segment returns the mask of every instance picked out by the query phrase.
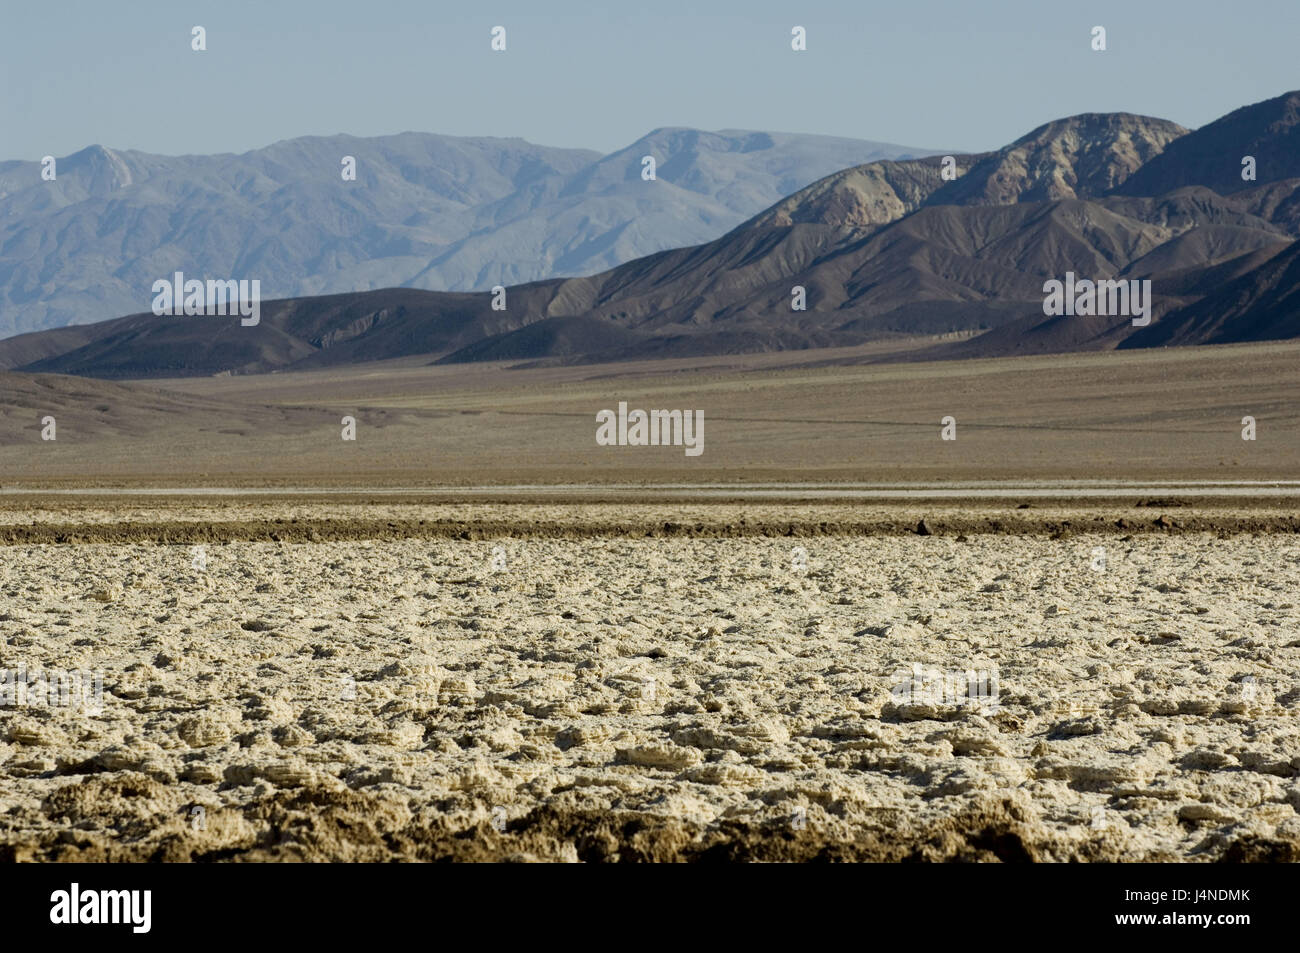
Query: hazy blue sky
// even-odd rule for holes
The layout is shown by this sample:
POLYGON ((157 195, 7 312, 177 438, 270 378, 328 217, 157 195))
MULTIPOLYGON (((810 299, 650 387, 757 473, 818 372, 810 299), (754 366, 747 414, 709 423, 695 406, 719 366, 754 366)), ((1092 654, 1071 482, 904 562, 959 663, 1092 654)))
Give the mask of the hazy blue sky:
POLYGON ((1195 127, 1237 107, 1299 87, 1300 0, 1087 0, 918 0, 889 4, 866 0, 714 0, 592 3, 407 0, 75 0, 55 4, 4 0, 0 24, 0 159, 64 155, 92 143, 171 154, 242 151, 303 134, 374 135, 413 130, 459 135, 519 136, 539 143, 613 151, 655 127, 670 125, 819 133, 973 152, 999 146, 1047 120, 1080 112, 1121 110, 1159 116, 1195 127), (507 27, 508 52, 491 52, 489 30, 498 23, 507 27), (1109 51, 1092 53, 1089 33, 1094 24, 1107 27, 1109 51), (798 23, 808 30, 808 52, 790 50, 790 28, 798 23), (208 51, 190 51, 190 29, 206 27, 208 51))

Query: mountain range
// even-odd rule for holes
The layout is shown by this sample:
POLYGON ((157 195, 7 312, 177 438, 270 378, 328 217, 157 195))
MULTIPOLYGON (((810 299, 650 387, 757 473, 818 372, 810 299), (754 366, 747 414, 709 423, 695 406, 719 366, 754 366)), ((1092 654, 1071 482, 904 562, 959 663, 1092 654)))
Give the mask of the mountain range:
POLYGON ((344 136, 298 138, 240 155, 170 157, 94 146, 55 160, 53 180, 43 179, 40 162, 0 162, 0 335, 98 321, 147 308, 153 281, 176 271, 216 278, 257 278, 265 296, 286 297, 404 286, 441 290, 480 290, 550 277, 591 274, 656 251, 711 240, 789 193, 847 165, 920 154, 924 151, 882 143, 817 136, 663 128, 612 154, 538 146, 519 139, 463 138, 412 133, 367 139, 344 136), (643 156, 656 159, 655 181, 642 179, 643 156), (355 159, 355 180, 343 179, 345 155, 355 159))
POLYGON ((493 310, 492 295, 395 289, 263 302, 261 325, 243 329, 237 319, 141 315, 0 341, 0 367, 121 378, 307 368, 416 355, 433 362, 577 363, 856 345, 887 337, 913 341, 910 349, 891 349, 889 359, 935 359, 1260 340, 1300 335, 1300 153, 1293 148, 1300 123, 1300 92, 1242 108, 1193 132, 1165 120, 1126 114, 1086 114, 1046 123, 997 151, 976 155, 878 159, 841 169, 781 198, 718 238, 637 258, 596 274, 509 285, 505 310, 493 310), (1046 316, 1043 283, 1069 272, 1091 279, 1150 280, 1154 306, 1150 325, 1137 328, 1127 316, 1046 316), (791 308, 795 286, 805 289, 806 311, 791 308), (1242 178, 1246 155, 1254 158, 1255 179, 1242 178))

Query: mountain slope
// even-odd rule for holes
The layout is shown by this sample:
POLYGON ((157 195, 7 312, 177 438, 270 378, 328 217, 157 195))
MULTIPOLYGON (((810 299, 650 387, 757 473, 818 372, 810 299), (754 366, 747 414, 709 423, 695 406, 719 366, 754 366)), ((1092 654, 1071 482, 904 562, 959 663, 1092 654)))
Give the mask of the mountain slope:
MULTIPOLYGON (((652 354, 678 356, 801 347, 850 345, 900 333, 929 334, 990 329, 1028 314, 1042 316, 1043 281, 1071 270, 1100 277, 1114 276, 1187 231, 1126 216, 1093 202, 1065 200, 992 207, 928 206, 889 226, 855 229, 810 225, 738 230, 713 243, 635 262, 583 282, 584 297, 571 300, 573 313, 593 313, 654 339, 608 349, 590 347, 587 360, 619 360, 652 354), (805 287, 808 311, 791 311, 791 288, 805 287)), ((522 331, 448 355, 443 361, 521 358, 522 331)), ((1260 231, 1259 243, 1284 241, 1278 233, 1260 231)), ((527 357, 570 357, 540 349, 527 357)), ((1192 263, 1199 263, 1200 246, 1191 245, 1192 263)), ((1096 334, 1070 339, 1078 345, 1096 334)), ((528 339, 541 341, 533 327, 528 339)))
POLYGON ((1236 276, 1224 275, 1224 279, 1197 301, 1166 316, 1159 322, 1134 334, 1123 343, 1123 347, 1177 346, 1282 339, 1300 336, 1300 242, 1292 242, 1245 273, 1236 276))

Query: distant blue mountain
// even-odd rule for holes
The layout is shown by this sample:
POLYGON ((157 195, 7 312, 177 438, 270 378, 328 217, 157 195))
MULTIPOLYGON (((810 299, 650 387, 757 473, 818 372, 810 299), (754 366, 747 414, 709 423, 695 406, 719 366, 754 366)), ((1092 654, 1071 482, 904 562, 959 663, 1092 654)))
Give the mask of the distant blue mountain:
POLYGON ((399 286, 438 290, 481 290, 554 276, 589 275, 653 252, 712 240, 776 201, 837 170, 875 160, 931 154, 885 143, 815 136, 664 128, 607 157, 588 150, 541 147, 519 139, 463 138, 414 133, 364 139, 341 135, 288 140, 240 155, 170 157, 94 146, 56 160, 56 179, 44 181, 40 162, 0 162, 0 336, 94 321, 149 309, 152 282, 178 271, 195 277, 260 279, 264 298, 357 291, 399 286), (356 157, 356 181, 342 180, 342 157, 356 157), (655 157, 656 181, 642 179, 642 157, 655 157))

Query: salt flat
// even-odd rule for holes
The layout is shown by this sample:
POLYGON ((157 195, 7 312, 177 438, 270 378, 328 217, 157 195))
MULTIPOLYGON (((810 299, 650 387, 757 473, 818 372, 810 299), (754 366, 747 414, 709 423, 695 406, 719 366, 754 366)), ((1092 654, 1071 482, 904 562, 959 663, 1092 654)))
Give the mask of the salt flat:
MULTIPOLYGON (((932 513, 936 535, 902 532, 638 537, 630 532, 568 537, 536 519, 474 538, 402 536, 291 542, 217 534, 202 550, 141 538, 121 543, 7 544, 0 562, 0 669, 100 672, 102 706, 28 704, 0 708, 0 856, 15 859, 785 859, 1294 860, 1300 857, 1300 601, 1300 540, 1288 533, 1165 531, 1058 533, 943 532, 950 515, 932 513)), ((207 501, 227 527, 259 514, 245 502, 207 501)), ((50 522, 58 507, 19 518, 9 508, 5 523, 50 522)), ((155 519, 175 503, 139 501, 140 514, 155 519)), ((721 515, 719 526, 760 517, 748 509, 721 515)), ((301 504, 289 519, 321 517, 320 504, 301 504)))

